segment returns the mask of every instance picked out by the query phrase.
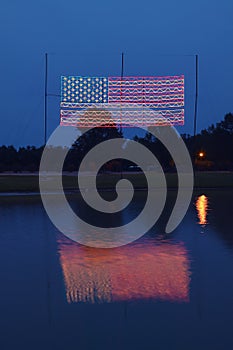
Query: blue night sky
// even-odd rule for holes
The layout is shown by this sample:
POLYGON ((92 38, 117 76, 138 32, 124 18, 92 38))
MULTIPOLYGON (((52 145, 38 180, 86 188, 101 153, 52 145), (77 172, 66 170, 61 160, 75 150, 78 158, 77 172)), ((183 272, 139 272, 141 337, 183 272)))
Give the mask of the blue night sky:
MULTIPOLYGON (((29 145, 39 145, 43 144, 44 58, 45 51, 49 53, 49 94, 60 94, 60 75, 120 75, 121 51, 125 52, 125 75, 138 75, 185 74, 186 92, 186 115, 185 126, 178 128, 179 132, 192 133, 194 106, 195 80, 195 54, 198 53, 200 66, 199 79, 198 131, 222 119, 227 112, 233 112, 233 22, 232 18, 233 8, 233 0, 198 0, 194 1, 180 0, 155 1, 155 0, 134 1, 122 0, 115 1, 107 0, 89 1, 67 0, 42 0, 38 1, 26 0, 2 0, 0 13, 1 61, 1 117, 0 144, 29 145)), ((52 132, 59 123, 59 98, 50 96, 48 100, 48 134, 52 132)))

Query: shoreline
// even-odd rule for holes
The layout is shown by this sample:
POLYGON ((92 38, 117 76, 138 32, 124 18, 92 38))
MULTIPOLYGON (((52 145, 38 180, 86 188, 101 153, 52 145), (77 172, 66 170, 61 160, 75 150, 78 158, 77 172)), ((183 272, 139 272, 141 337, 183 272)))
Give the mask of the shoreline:
MULTIPOLYGON (((26 192, 20 191, 22 192, 11 191, 13 192, 0 192, 0 198, 9 197, 36 197, 41 196, 41 192, 29 192, 31 191, 26 192)), ((193 193, 199 192, 202 191, 233 191, 233 187, 194 187, 193 189, 193 193)), ((78 190, 73 189, 75 190, 70 190, 66 191, 65 189, 64 193, 67 195, 73 195, 82 193, 78 190)), ((110 192, 114 191, 114 187, 110 189, 105 189, 99 191, 101 192, 110 192)), ((146 188, 137 188, 133 190, 137 192, 141 191, 145 191, 148 189, 146 188)), ((167 192, 172 192, 177 190, 177 188, 169 188, 168 187, 167 192)), ((48 193, 48 195, 56 195, 59 193, 54 192, 50 192, 52 193, 48 193)))
MULTIPOLYGON (((39 178, 38 174, 2 174, 0 176, 0 196, 4 195, 8 196, 12 194, 18 195, 22 194, 23 195, 40 195, 39 184, 39 178)), ((233 172, 228 171, 220 172, 196 172, 194 175, 194 186, 193 190, 196 191, 204 189, 207 190, 226 190, 233 189, 233 172)), ((98 187, 100 191, 111 191, 115 190, 116 183, 121 179, 121 173, 110 173, 108 174, 99 174, 97 178, 98 180, 98 187)), ((142 173, 123 173, 124 177, 133 183, 135 191, 143 191, 147 189, 144 174, 142 173)), ((77 193, 81 192, 77 188, 77 173, 63 174, 63 185, 65 193, 77 193)), ((178 185, 177 182, 177 173, 165 173, 167 184, 167 190, 170 191, 177 190, 178 185)), ((51 192, 56 191, 56 188, 53 188, 53 179, 55 175, 46 176, 46 180, 48 183, 48 191, 51 192)), ((156 173, 151 172, 149 176, 156 176, 156 173)))

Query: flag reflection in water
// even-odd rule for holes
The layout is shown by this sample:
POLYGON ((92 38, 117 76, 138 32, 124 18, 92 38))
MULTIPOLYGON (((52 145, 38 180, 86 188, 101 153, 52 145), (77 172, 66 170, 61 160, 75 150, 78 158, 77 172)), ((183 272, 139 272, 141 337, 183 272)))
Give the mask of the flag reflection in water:
POLYGON ((82 246, 64 237, 58 240, 60 258, 66 291, 66 298, 69 303, 85 302, 92 303, 155 299, 182 302, 189 302, 189 285, 190 279, 189 262, 187 252, 183 244, 177 244, 165 242, 158 244, 155 241, 131 244, 123 247, 112 249, 99 249, 82 246))
POLYGON ((196 201, 196 204, 195 204, 199 220, 199 224, 202 225, 206 225, 208 223, 207 220, 208 202, 208 198, 204 194, 200 196, 199 196, 196 201))

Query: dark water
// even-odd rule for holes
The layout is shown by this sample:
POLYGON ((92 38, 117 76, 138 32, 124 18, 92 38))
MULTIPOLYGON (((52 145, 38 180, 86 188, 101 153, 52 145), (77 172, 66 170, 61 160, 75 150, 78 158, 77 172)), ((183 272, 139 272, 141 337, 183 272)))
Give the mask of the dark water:
MULTIPOLYGON (((164 234, 164 227, 171 208, 167 207, 160 220, 150 232, 138 241, 124 247, 109 250, 88 248, 71 241, 58 232, 50 222, 37 196, 0 197, 1 232, 0 237, 0 278, 1 286, 0 309, 0 349, 63 349, 200 349, 233 349, 233 191, 216 191, 195 192, 187 215, 180 226, 171 235, 164 234)), ((138 192, 134 206, 131 210, 136 213, 141 204, 143 194, 138 192)), ((72 195, 70 201, 74 207, 79 205, 78 195, 72 195)), ((171 192, 169 195, 171 203, 175 195, 171 192)))

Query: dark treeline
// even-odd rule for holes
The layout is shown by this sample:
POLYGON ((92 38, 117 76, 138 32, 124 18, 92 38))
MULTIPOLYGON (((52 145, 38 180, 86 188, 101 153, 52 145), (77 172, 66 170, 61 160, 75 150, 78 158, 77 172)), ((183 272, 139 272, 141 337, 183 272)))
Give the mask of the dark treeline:
MULTIPOLYGON (((190 153, 195 168, 199 170, 233 170, 233 113, 227 113, 222 121, 203 130, 195 137, 185 134, 182 137, 190 153)), ((44 147, 37 148, 33 146, 21 147, 18 149, 12 146, 0 146, 0 172, 34 172, 38 171, 41 157, 44 147)), ((116 128, 97 128, 91 130, 85 134, 76 142, 68 153, 64 166, 64 171, 77 171, 80 163, 87 152, 94 146, 100 142, 111 138, 122 137, 121 132, 116 128)), ((175 166, 169 154, 164 145, 163 145, 148 132, 145 136, 140 138, 136 136, 134 140, 143 144, 156 155, 161 164, 166 171, 171 171, 175 170, 175 166)), ((114 171, 127 170, 132 163, 125 161, 114 160, 103 166, 103 170, 114 171)))
POLYGON ((41 157, 44 147, 37 148, 33 146, 21 147, 18 150, 12 146, 0 146, 0 172, 8 171, 15 172, 20 172, 24 171, 29 172, 34 172, 38 171, 41 157))
MULTIPOLYGON (((221 122, 212 125, 206 129, 202 130, 196 137, 185 134, 181 135, 188 149, 193 162, 194 167, 198 170, 233 170, 233 113, 227 113, 221 122)), ((163 166, 168 170, 172 170, 174 164, 169 154, 163 145, 157 140, 154 139, 148 132, 144 138, 136 138, 136 140, 146 145, 158 158, 163 166)))

